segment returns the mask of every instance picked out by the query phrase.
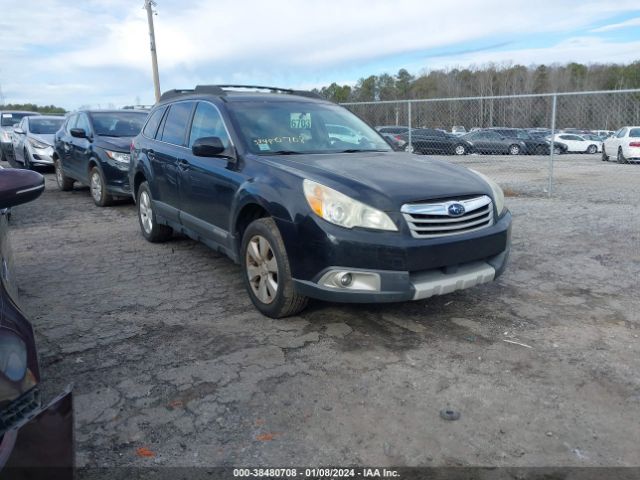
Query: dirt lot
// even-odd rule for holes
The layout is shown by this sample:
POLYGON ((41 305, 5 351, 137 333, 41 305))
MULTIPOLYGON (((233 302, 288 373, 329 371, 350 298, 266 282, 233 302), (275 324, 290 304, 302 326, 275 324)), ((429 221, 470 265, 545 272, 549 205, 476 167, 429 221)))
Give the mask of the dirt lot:
POLYGON ((147 243, 140 234, 132 203, 101 209, 94 206, 86 189, 59 193, 52 174, 47 174, 47 190, 38 201, 14 209, 12 236, 23 307, 37 328, 43 372, 50 392, 75 382, 78 462, 80 466, 143 465, 392 465, 627 466, 640 464, 640 318, 637 286, 640 279, 640 165, 605 164, 596 156, 563 156, 557 162, 555 199, 545 199, 547 158, 467 156, 456 160, 493 176, 511 192, 507 202, 514 215, 512 258, 508 270, 497 282, 427 301, 384 305, 343 305, 314 302, 301 316, 282 320, 263 318, 252 306, 241 284, 239 266, 201 245, 180 237, 160 246, 147 243), (447 407, 460 411, 461 419, 452 422, 441 419, 438 411, 447 407))

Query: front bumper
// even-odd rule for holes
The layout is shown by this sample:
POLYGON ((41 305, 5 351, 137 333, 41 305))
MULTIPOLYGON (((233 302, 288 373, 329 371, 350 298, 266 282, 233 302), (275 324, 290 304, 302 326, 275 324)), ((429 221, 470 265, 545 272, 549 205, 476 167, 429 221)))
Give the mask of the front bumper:
POLYGON ((30 159, 32 164, 41 165, 53 165, 53 157, 54 151, 53 147, 50 147, 43 149, 33 147, 30 149, 31 157, 30 159))
POLYGON ((106 159, 102 159, 102 169, 104 174, 108 192, 113 195, 129 197, 131 194, 128 171, 129 173, 129 165, 118 162, 109 158, 105 154, 106 159))
POLYGON ((16 424, 4 433, 0 441, 0 478, 41 478, 72 479, 74 466, 73 409, 72 393, 70 387, 67 390, 46 405, 31 411, 29 416, 16 420, 16 424))
MULTIPOLYGON (((334 226, 323 224, 325 239, 316 232, 317 237, 308 236, 305 242, 291 242, 292 232, 286 228, 295 228, 294 224, 279 224, 289 256, 295 289, 301 294, 327 301, 365 303, 416 300, 444 294, 492 281, 503 273, 510 253, 511 214, 507 211, 494 225, 468 234, 427 240, 410 238, 402 232, 386 233, 382 232, 368 233, 341 230, 342 238, 333 234, 334 226), (325 279, 334 272, 352 272, 355 279, 372 275, 376 278, 375 289, 357 289, 358 281, 346 288, 325 279), (372 236, 377 239, 377 243, 367 243, 363 240, 372 236)), ((314 229, 307 223, 307 234, 314 229)), ((296 227, 305 230, 305 225, 296 227)))

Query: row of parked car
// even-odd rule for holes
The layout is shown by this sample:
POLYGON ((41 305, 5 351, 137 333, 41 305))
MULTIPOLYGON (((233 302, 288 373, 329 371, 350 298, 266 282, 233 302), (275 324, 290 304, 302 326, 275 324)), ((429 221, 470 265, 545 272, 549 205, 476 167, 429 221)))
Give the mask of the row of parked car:
POLYGON ((587 153, 594 154, 602 151, 604 137, 594 134, 578 134, 571 131, 561 131, 551 136, 551 131, 543 129, 524 129, 495 127, 475 130, 468 133, 453 132, 449 133, 441 129, 427 128, 413 128, 409 136, 409 128, 405 126, 380 126, 375 128, 393 145, 396 150, 403 150, 420 154, 462 155, 474 153, 478 154, 541 155, 548 155, 553 144, 554 153, 558 154, 569 153, 587 153))
POLYGON ((151 242, 167 241, 177 231, 222 252, 241 265, 247 291, 256 308, 267 316, 282 317, 300 312, 310 298, 346 302, 382 302, 416 300, 491 281, 503 272, 509 251, 510 216, 500 187, 479 173, 439 160, 414 162, 404 153, 395 152, 382 136, 351 112, 309 92, 215 85, 166 92, 150 111, 122 110, 81 110, 60 118, 25 115, 19 119, 13 116, 12 151, 2 150, 24 167, 53 163, 58 187, 65 192, 77 183, 87 185, 96 206, 106 206, 119 198, 134 198, 142 236, 151 242))

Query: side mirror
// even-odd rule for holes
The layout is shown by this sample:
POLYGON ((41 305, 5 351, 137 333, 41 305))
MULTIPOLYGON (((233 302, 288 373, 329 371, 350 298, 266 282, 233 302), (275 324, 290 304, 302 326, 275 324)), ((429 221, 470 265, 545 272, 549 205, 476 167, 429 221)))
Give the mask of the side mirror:
POLYGON ((45 188, 44 177, 35 171, 18 169, 0 169, 0 209, 8 208, 34 200, 39 197, 45 188))
POLYGON ((25 131, 21 128, 19 127, 15 127, 13 130, 15 134, 24 135, 25 133, 25 131))
POLYGON ((71 135, 76 138, 87 138, 87 134, 85 130, 81 128, 72 128, 70 131, 71 135))
POLYGON ((194 155, 202 157, 214 157, 219 156, 226 150, 219 137, 202 137, 195 141, 192 147, 192 151, 194 155))

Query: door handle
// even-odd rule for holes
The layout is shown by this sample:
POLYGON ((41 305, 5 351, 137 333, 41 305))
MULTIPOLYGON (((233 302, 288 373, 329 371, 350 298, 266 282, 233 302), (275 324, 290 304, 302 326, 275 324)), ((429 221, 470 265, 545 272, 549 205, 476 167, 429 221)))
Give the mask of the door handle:
POLYGON ((190 164, 188 161, 184 159, 180 159, 179 161, 178 159, 178 166, 181 170, 185 170, 189 169, 190 165, 190 164))

